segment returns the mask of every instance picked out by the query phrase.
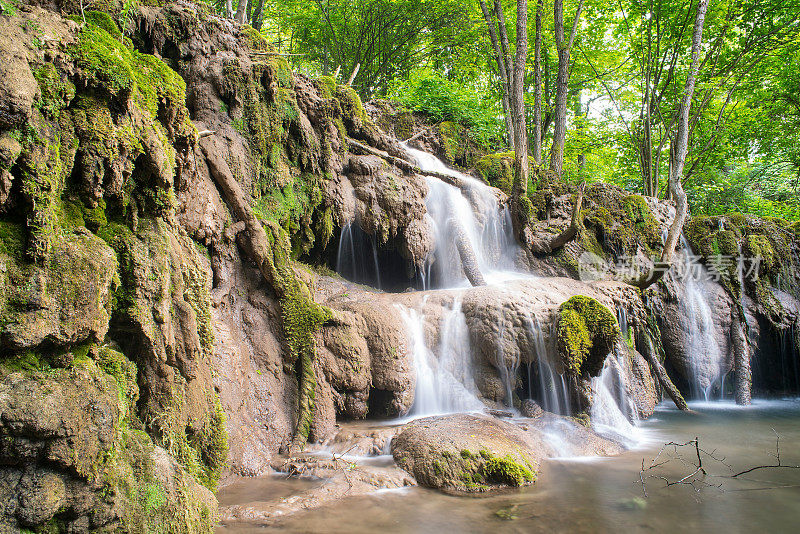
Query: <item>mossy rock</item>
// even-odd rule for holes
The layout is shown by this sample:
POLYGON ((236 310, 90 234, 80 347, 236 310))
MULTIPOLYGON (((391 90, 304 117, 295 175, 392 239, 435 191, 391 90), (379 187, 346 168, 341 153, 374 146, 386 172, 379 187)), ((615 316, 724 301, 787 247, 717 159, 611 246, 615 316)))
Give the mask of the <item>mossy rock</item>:
POLYGON ((519 427, 496 419, 467 414, 455 414, 417 420, 406 426, 392 441, 392 453, 399 466, 413 474, 420 485, 459 492, 481 492, 504 487, 518 487, 535 482, 539 463, 538 451, 530 445, 529 438, 519 427))
POLYGON ((572 297, 560 306, 557 325, 557 341, 558 351, 567 372, 574 376, 597 376, 602 369, 606 357, 620 337, 620 331, 614 314, 597 300, 587 296, 577 295, 572 297))
POLYGON ((508 195, 512 195, 514 176, 514 152, 499 152, 501 153, 488 154, 482 157, 475 163, 475 167, 485 181, 494 187, 498 188, 508 195))

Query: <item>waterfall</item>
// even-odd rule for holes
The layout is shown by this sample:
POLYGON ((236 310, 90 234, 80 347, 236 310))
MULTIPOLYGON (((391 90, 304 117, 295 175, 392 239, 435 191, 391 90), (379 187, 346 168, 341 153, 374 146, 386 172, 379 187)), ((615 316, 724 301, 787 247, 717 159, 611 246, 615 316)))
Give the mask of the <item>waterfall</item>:
MULTIPOLYGON (((442 318, 439 331, 439 342, 435 352, 427 346, 424 331, 425 319, 424 314, 413 309, 400 308, 409 334, 417 380, 414 402, 408 415, 415 417, 447 413, 482 410, 485 406, 477 397, 477 389, 474 383, 472 357, 468 328, 461 307, 461 300, 457 296, 449 310, 442 318)), ((423 310, 427 299, 423 299, 423 310)))
POLYGON ((591 386, 593 393, 593 400, 590 416, 593 428, 599 433, 613 438, 629 447, 635 445, 639 440, 636 424, 638 420, 638 413, 633 403, 631 395, 627 392, 625 376, 628 363, 621 347, 610 354, 606 359, 600 375, 592 379, 591 386))
POLYGON ((377 252, 377 247, 374 236, 370 236, 365 233, 357 222, 348 222, 341 230, 337 258, 336 272, 345 278, 353 282, 372 285, 378 289, 382 288, 380 269, 377 252))
MULTIPOLYGON (((513 234, 510 213, 507 206, 500 206, 494 189, 470 176, 450 168, 433 155, 403 145, 405 150, 415 159, 422 170, 453 176, 465 185, 464 190, 436 178, 426 177, 429 192, 426 198, 426 208, 435 229, 435 249, 430 267, 436 275, 437 287, 459 287, 467 284, 456 246, 458 231, 462 230, 475 254, 479 269, 488 281, 498 281, 508 277, 515 269, 515 262, 519 249, 513 234)), ((429 285, 433 273, 429 272, 425 274, 429 285)))
POLYGON ((691 396, 709 401, 713 387, 719 378, 723 363, 723 356, 717 341, 718 337, 707 295, 711 293, 709 277, 704 267, 694 261, 688 242, 682 237, 681 239, 684 247, 683 262, 678 271, 683 277, 684 286, 684 298, 680 300, 682 312, 688 321, 688 334, 686 338, 686 353, 689 363, 691 396))
POLYGON ((539 396, 538 401, 541 407, 546 411, 562 415, 571 415, 571 408, 569 400, 569 393, 564 375, 553 372, 540 323, 535 316, 527 315, 528 330, 533 342, 535 364, 528 364, 528 394, 530 399, 535 397, 533 389, 534 380, 533 375, 533 366, 535 365, 539 390, 539 396))

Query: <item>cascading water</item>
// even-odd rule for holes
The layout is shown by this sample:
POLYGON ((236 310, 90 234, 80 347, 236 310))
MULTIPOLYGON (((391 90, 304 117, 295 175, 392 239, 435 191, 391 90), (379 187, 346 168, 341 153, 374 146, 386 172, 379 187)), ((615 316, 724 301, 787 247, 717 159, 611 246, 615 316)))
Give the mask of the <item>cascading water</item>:
POLYGON ((536 399, 544 410, 561 415, 569 415, 571 411, 568 388, 564 376, 554 372, 550 361, 541 326, 537 317, 528 315, 528 330, 533 342, 535 364, 528 364, 528 398, 536 399), (538 399, 533 388, 533 383, 538 383, 538 399), (532 377, 534 365, 537 378, 532 377))
POLYGON ((456 247, 457 233, 461 230, 474 251, 480 270, 489 282, 502 280, 515 270, 515 262, 519 249, 514 238, 509 208, 500 206, 494 190, 472 177, 448 167, 436 157, 425 152, 404 146, 405 150, 415 159, 422 170, 452 176, 465 185, 466 192, 437 178, 426 177, 429 192, 426 198, 426 207, 435 231, 435 249, 431 263, 432 272, 427 275, 428 281, 434 273, 439 287, 459 287, 467 284, 456 247))
POLYGON ((687 241, 682 237, 684 252, 677 272, 683 277, 684 298, 680 299, 683 315, 688 319, 688 331, 686 339, 686 355, 689 360, 691 376, 690 383, 692 397, 710 400, 713 388, 720 378, 723 363, 723 356, 717 341, 718 336, 707 295, 712 293, 707 272, 703 266, 694 261, 687 241))
POLYGON ((376 244, 374 236, 370 236, 363 232, 357 222, 349 222, 341 229, 337 258, 336 272, 345 278, 354 282, 372 285, 378 289, 382 289, 381 276, 376 244))
MULTIPOLYGON (((485 406, 477 397, 477 389, 473 380, 472 356, 468 329, 459 298, 455 298, 451 308, 442 319, 440 327, 440 341, 435 351, 431 350, 425 342, 424 328, 425 316, 416 310, 403 308, 402 312, 412 346, 413 356, 417 380, 414 402, 409 413, 412 417, 458 412, 482 410, 485 406)), ((423 299, 423 309, 425 303, 427 299, 423 299)))
POLYGON ((626 388, 625 373, 625 368, 628 364, 621 347, 607 356, 600 375, 592 379, 591 385, 594 396, 590 414, 593 428, 599 433, 609 436, 629 447, 637 444, 639 440, 636 424, 638 420, 638 413, 626 388))

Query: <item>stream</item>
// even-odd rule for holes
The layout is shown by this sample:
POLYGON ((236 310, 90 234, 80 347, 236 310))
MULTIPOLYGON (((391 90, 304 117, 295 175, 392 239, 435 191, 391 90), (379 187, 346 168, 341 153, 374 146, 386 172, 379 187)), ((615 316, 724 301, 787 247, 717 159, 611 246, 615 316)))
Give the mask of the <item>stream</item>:
MULTIPOLYGON (((690 402, 695 415, 680 413, 663 402, 651 418, 640 423, 644 443, 616 457, 544 461, 537 483, 532 487, 485 496, 457 497, 418 487, 382 492, 370 496, 345 499, 330 506, 301 513, 267 525, 235 524, 218 527, 217 533, 278 532, 372 533, 377 532, 621 532, 796 532, 800 514, 800 469, 761 469, 738 479, 708 477, 708 482, 723 488, 677 485, 665 488, 662 480, 648 479, 645 499, 639 477, 643 458, 648 464, 666 441, 684 442, 699 436, 701 447, 720 456, 737 471, 758 465, 773 464, 776 441, 772 428, 780 435, 782 464, 800 465, 800 399, 755 400, 752 406, 743 408, 729 402, 690 402)), ((230 502, 235 492, 236 501, 260 501, 266 496, 287 495, 292 484, 299 488, 310 481, 290 481, 276 477, 220 490, 221 503, 230 502)), ((674 481, 692 471, 675 459, 656 472, 674 481)), ((709 473, 720 475, 731 472, 719 462, 706 461, 709 473)), ((692 460, 693 449, 682 450, 683 458, 692 460)))

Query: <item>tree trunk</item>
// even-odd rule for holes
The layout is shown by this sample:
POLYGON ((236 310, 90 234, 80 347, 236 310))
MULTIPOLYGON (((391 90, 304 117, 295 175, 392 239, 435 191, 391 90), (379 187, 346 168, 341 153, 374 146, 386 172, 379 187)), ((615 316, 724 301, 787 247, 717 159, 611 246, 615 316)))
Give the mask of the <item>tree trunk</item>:
POLYGON ((662 278, 671 266, 671 260, 688 214, 688 202, 682 186, 682 174, 688 147, 689 117, 696 77, 699 69, 699 56, 702 39, 703 26, 709 0, 700 0, 697 11, 692 40, 692 63, 687 79, 679 113, 678 128, 675 141, 670 150, 670 160, 669 191, 676 203, 676 215, 668 231, 660 259, 655 265, 653 269, 639 278, 628 282, 641 289, 645 289, 662 278))
POLYGON ((737 404, 742 405, 749 405, 751 402, 751 393, 752 379, 750 363, 750 354, 746 331, 746 324, 744 320, 744 310, 740 308, 738 314, 735 314, 731 329, 734 354, 735 378, 735 399, 737 404))
POLYGON ((700 0, 698 5, 692 40, 692 63, 687 79, 679 116, 674 155, 674 160, 669 178, 670 184, 670 190, 677 204, 676 217, 668 233, 661 259, 663 263, 669 262, 674 251, 682 230, 688 211, 688 203, 681 184, 683 170, 688 149, 689 117, 696 79, 699 68, 699 57, 702 40, 703 26, 709 0, 700 0))
POLYGON ((237 9, 234 18, 235 21, 241 24, 245 23, 247 8, 248 0, 239 0, 238 8, 237 9))
POLYGON ((474 250, 465 233, 460 221, 453 217, 452 221, 456 237, 456 245, 462 262, 462 266, 465 273, 472 286, 485 286, 486 282, 481 273, 474 250))
POLYGON ((658 381, 663 390, 665 390, 678 409, 685 411, 689 411, 688 405, 678 389, 674 384, 667 373, 660 360, 649 333, 643 328, 637 328, 636 334, 637 338, 636 347, 642 349, 642 355, 647 360, 655 374, 658 381))
POLYGON ((559 234, 553 237, 540 238, 534 237, 531 242, 530 247, 531 251, 536 254, 550 254, 565 245, 577 236, 581 228, 581 214, 582 204, 585 188, 585 183, 582 183, 578 188, 573 206, 571 221, 569 226, 559 234))
POLYGON ((514 129, 515 163, 514 188, 514 197, 515 201, 527 196, 529 167, 528 162, 528 147, 525 115, 524 92, 525 65, 527 57, 528 42, 527 35, 527 0, 517 0, 517 16, 516 55, 514 64, 513 85, 513 91, 511 99, 511 104, 514 129))
POLYGON ((580 0, 575 14, 569 39, 565 41, 564 31, 563 0, 554 0, 554 16, 555 36, 558 53, 558 70, 556 84, 556 97, 554 113, 554 125, 553 140, 550 157, 550 168, 560 176, 563 169, 563 156, 566 134, 566 115, 569 77, 570 69, 570 52, 577 32, 577 28, 584 1, 580 0))
POLYGON ((494 53, 500 76, 501 84, 501 99, 504 115, 509 146, 514 150, 514 132, 513 123, 510 110, 509 96, 510 92, 509 88, 508 67, 503 54, 492 17, 485 0, 481 0, 480 3, 482 12, 487 25, 494 53))
POLYGON ((256 7, 252 14, 251 23, 254 29, 260 31, 263 23, 263 15, 262 17, 263 10, 264 0, 258 0, 256 7))
POLYGON ((541 86, 542 82, 541 63, 542 20, 543 0, 538 0, 535 21, 535 38, 534 61, 534 125, 533 156, 535 163, 539 166, 542 162, 542 127, 541 106, 542 90, 541 86))

